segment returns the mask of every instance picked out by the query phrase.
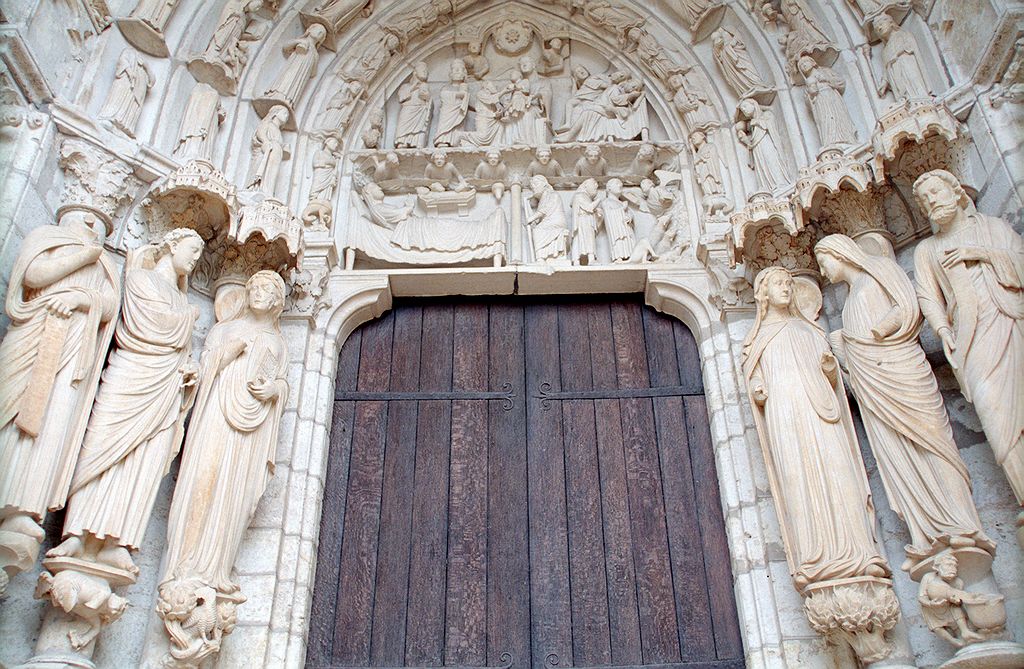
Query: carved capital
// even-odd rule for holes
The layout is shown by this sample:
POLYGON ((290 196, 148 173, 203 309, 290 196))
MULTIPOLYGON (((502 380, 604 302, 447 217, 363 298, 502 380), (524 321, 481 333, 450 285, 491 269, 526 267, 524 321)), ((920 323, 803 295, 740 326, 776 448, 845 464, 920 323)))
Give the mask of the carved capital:
POLYGON ((779 225, 791 235, 796 235, 802 227, 802 223, 795 214, 793 205, 789 198, 781 197, 754 200, 741 210, 731 215, 729 221, 732 228, 731 236, 735 255, 734 263, 742 261, 744 257, 751 257, 756 250, 751 246, 756 231, 765 226, 779 225))
POLYGON ((812 584, 805 589, 805 612, 812 628, 832 642, 845 641, 851 646, 861 661, 866 664, 880 661, 889 655, 891 648, 885 634, 897 624, 900 614, 899 603, 892 589, 890 580, 876 577, 859 577, 812 584))
POLYGON ((952 142, 963 132, 958 121, 944 104, 928 100, 903 100, 891 107, 879 120, 871 140, 874 156, 872 165, 876 183, 883 183, 885 176, 887 163, 895 161, 904 143, 921 143, 929 137, 939 135, 948 142, 952 142))
POLYGON ((92 144, 76 138, 66 138, 61 144, 58 163, 65 175, 64 187, 61 199, 64 204, 58 210, 58 220, 64 211, 76 209, 87 209, 100 216, 111 230, 112 221, 121 205, 131 198, 140 184, 129 165, 110 153, 92 144))

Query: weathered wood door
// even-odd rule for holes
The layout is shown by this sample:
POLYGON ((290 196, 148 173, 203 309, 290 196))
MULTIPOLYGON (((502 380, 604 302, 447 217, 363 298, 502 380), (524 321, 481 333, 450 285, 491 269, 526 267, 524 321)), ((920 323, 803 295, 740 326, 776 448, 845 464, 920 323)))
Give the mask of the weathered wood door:
POLYGON ((697 347, 684 325, 631 301, 574 301, 422 302, 404 304, 350 336, 340 355, 307 661, 309 667, 504 667, 529 669, 673 664, 720 669, 744 666, 697 347))

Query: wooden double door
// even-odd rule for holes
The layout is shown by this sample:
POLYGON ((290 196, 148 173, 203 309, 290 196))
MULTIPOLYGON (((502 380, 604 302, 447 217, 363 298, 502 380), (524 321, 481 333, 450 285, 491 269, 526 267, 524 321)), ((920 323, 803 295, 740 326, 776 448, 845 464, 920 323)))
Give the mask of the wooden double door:
POLYGON ((340 355, 307 660, 308 667, 505 667, 518 669, 658 665, 723 669, 744 666, 697 346, 686 327, 636 301, 549 301, 400 302, 390 314, 359 329, 345 344, 340 355))

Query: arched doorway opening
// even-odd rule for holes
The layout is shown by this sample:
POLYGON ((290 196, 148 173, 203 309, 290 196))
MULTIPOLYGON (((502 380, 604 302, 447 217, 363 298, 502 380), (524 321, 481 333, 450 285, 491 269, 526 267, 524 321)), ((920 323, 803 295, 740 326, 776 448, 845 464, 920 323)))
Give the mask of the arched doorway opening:
POLYGON ((350 666, 575 667, 673 665, 721 669, 744 665, 698 346, 686 326, 627 297, 546 299, 399 301, 392 312, 352 333, 340 352, 307 661, 309 667, 350 666))

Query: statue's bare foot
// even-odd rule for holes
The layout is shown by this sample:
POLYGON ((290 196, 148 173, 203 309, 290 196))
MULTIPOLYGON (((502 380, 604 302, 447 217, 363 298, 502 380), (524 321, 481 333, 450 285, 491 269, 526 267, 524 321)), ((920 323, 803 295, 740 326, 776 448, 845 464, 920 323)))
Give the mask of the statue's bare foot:
POLYGON ((84 544, 81 537, 71 535, 67 539, 57 546, 47 551, 46 556, 50 558, 67 557, 75 558, 80 557, 84 554, 84 544))
POLYGON ((18 533, 32 538, 41 543, 45 538, 45 532, 41 526, 28 514, 22 513, 16 513, 4 519, 0 526, 0 530, 8 531, 18 533))
POLYGON ((952 548, 962 548, 975 546, 976 542, 972 537, 958 536, 950 537, 949 544, 952 548))
POLYGON ((108 546, 99 551, 97 555, 97 561, 128 572, 132 574, 138 574, 139 570, 133 561, 127 548, 117 545, 112 546, 108 546))

